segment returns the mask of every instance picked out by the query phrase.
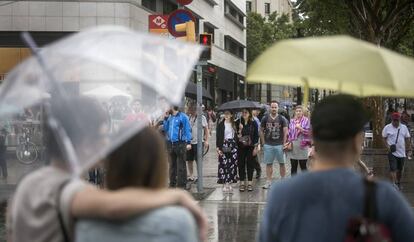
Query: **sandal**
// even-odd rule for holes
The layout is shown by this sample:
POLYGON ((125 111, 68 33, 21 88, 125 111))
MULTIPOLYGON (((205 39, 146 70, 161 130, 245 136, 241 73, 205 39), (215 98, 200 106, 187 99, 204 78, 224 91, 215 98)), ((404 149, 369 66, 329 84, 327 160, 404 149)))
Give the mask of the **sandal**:
POLYGON ((252 185, 248 185, 247 188, 248 193, 249 192, 253 191, 253 189, 252 185))
POLYGON ((244 192, 245 190, 245 185, 240 185, 239 190, 240 192, 244 192))

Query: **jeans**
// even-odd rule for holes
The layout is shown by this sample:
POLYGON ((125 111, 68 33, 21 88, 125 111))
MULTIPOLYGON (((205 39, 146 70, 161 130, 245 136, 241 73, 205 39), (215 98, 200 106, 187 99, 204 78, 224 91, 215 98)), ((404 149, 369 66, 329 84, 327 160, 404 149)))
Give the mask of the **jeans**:
POLYGON ((93 219, 83 219, 76 222, 75 237, 75 241, 80 242, 111 242, 115 241, 132 242, 189 242, 198 241, 198 233, 196 223, 192 214, 185 208, 177 206, 171 206, 153 210, 125 221, 113 221, 93 219))
POLYGON ((169 142, 167 143, 167 147, 169 154, 169 161, 170 183, 170 187, 173 187, 186 188, 187 179, 186 156, 186 143, 182 142, 171 143, 169 142))

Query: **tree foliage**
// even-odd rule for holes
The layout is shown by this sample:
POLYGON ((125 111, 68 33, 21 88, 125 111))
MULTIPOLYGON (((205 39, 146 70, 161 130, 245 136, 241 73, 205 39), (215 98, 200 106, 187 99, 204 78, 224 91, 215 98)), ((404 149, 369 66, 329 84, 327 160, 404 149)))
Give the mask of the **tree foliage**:
MULTIPOLYGON (((414 0, 298 0, 295 6, 296 16, 296 26, 301 29, 304 36, 316 36, 338 34, 347 34, 370 42, 379 46, 383 46, 399 52, 403 54, 414 56, 414 0)), ((373 112, 374 147, 382 147, 381 129, 384 124, 384 100, 380 97, 374 97, 365 100, 367 106, 369 106, 373 112)))
POLYGON ((251 64, 255 58, 259 56, 262 53, 270 46, 279 40, 290 38, 294 35, 295 31, 294 25, 290 20, 289 16, 284 14, 279 15, 275 12, 271 14, 267 17, 264 17, 257 13, 250 12, 247 17, 247 65, 251 64))
POLYGON ((296 13, 304 18, 298 18, 297 26, 301 28, 305 36, 316 36, 338 34, 347 34, 370 42, 385 47, 402 52, 404 54, 412 55, 413 44, 412 42, 414 23, 414 0, 297 0, 295 7, 296 13))

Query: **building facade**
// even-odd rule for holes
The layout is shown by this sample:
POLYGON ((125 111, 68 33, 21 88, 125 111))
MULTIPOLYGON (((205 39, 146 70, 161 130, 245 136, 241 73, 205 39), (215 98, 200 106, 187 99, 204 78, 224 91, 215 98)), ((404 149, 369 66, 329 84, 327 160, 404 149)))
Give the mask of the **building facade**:
MULTIPOLYGON (((92 26, 103 25, 122 25, 140 31, 148 31, 149 14, 162 14, 166 15, 179 8, 175 0, 81 0, 71 1, 55 0, 43 1, 31 0, 29 1, 0 1, 0 81, 8 71, 23 59, 29 55, 29 51, 25 48, 19 37, 20 31, 31 31, 36 41, 41 45, 49 43, 64 36, 92 26)), ((203 70, 203 84, 211 93, 214 99, 209 105, 218 104, 230 100, 245 97, 246 49, 246 4, 244 0, 196 0, 183 8, 193 12, 196 19, 196 33, 213 33, 212 58, 203 70)))
MULTIPOLYGON (((288 104, 293 102, 293 98, 296 93, 295 88, 285 86, 265 84, 255 84, 253 85, 249 85, 248 96, 255 100, 259 101, 263 103, 268 103, 272 100, 278 100, 284 102, 288 104)), ((253 12, 261 14, 263 16, 267 16, 276 11, 279 14, 287 14, 291 19, 292 17, 293 6, 290 0, 246 0, 246 12, 253 12)))
POLYGON ((286 14, 290 16, 292 15, 292 7, 293 9, 292 3, 288 0, 247 0, 246 3, 246 11, 248 12, 252 12, 259 13, 263 16, 265 16, 270 14, 274 12, 276 12, 280 14, 282 13, 286 14))

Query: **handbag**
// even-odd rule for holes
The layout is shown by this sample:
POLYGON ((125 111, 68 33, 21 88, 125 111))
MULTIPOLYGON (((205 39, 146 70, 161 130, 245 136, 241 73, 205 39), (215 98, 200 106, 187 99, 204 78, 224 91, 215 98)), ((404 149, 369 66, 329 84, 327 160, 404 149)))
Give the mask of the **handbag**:
POLYGON ((240 143, 242 147, 247 147, 252 146, 252 143, 250 135, 245 135, 239 138, 239 143, 240 143))
POLYGON ((245 135, 239 138, 239 145, 242 147, 249 147, 253 146, 253 143, 251 137, 253 127, 252 123, 250 127, 249 134, 247 135, 245 135))
POLYGON ((392 242, 390 229, 384 224, 379 222, 377 217, 376 190, 377 186, 376 183, 365 178, 364 181, 365 192, 363 217, 352 218, 348 221, 348 225, 347 225, 345 242, 392 242))
POLYGON ((397 145, 399 135, 400 129, 398 129, 397 136, 395 142, 395 144, 390 145, 390 149, 391 153, 396 152, 397 148, 396 150, 396 143, 397 145))

